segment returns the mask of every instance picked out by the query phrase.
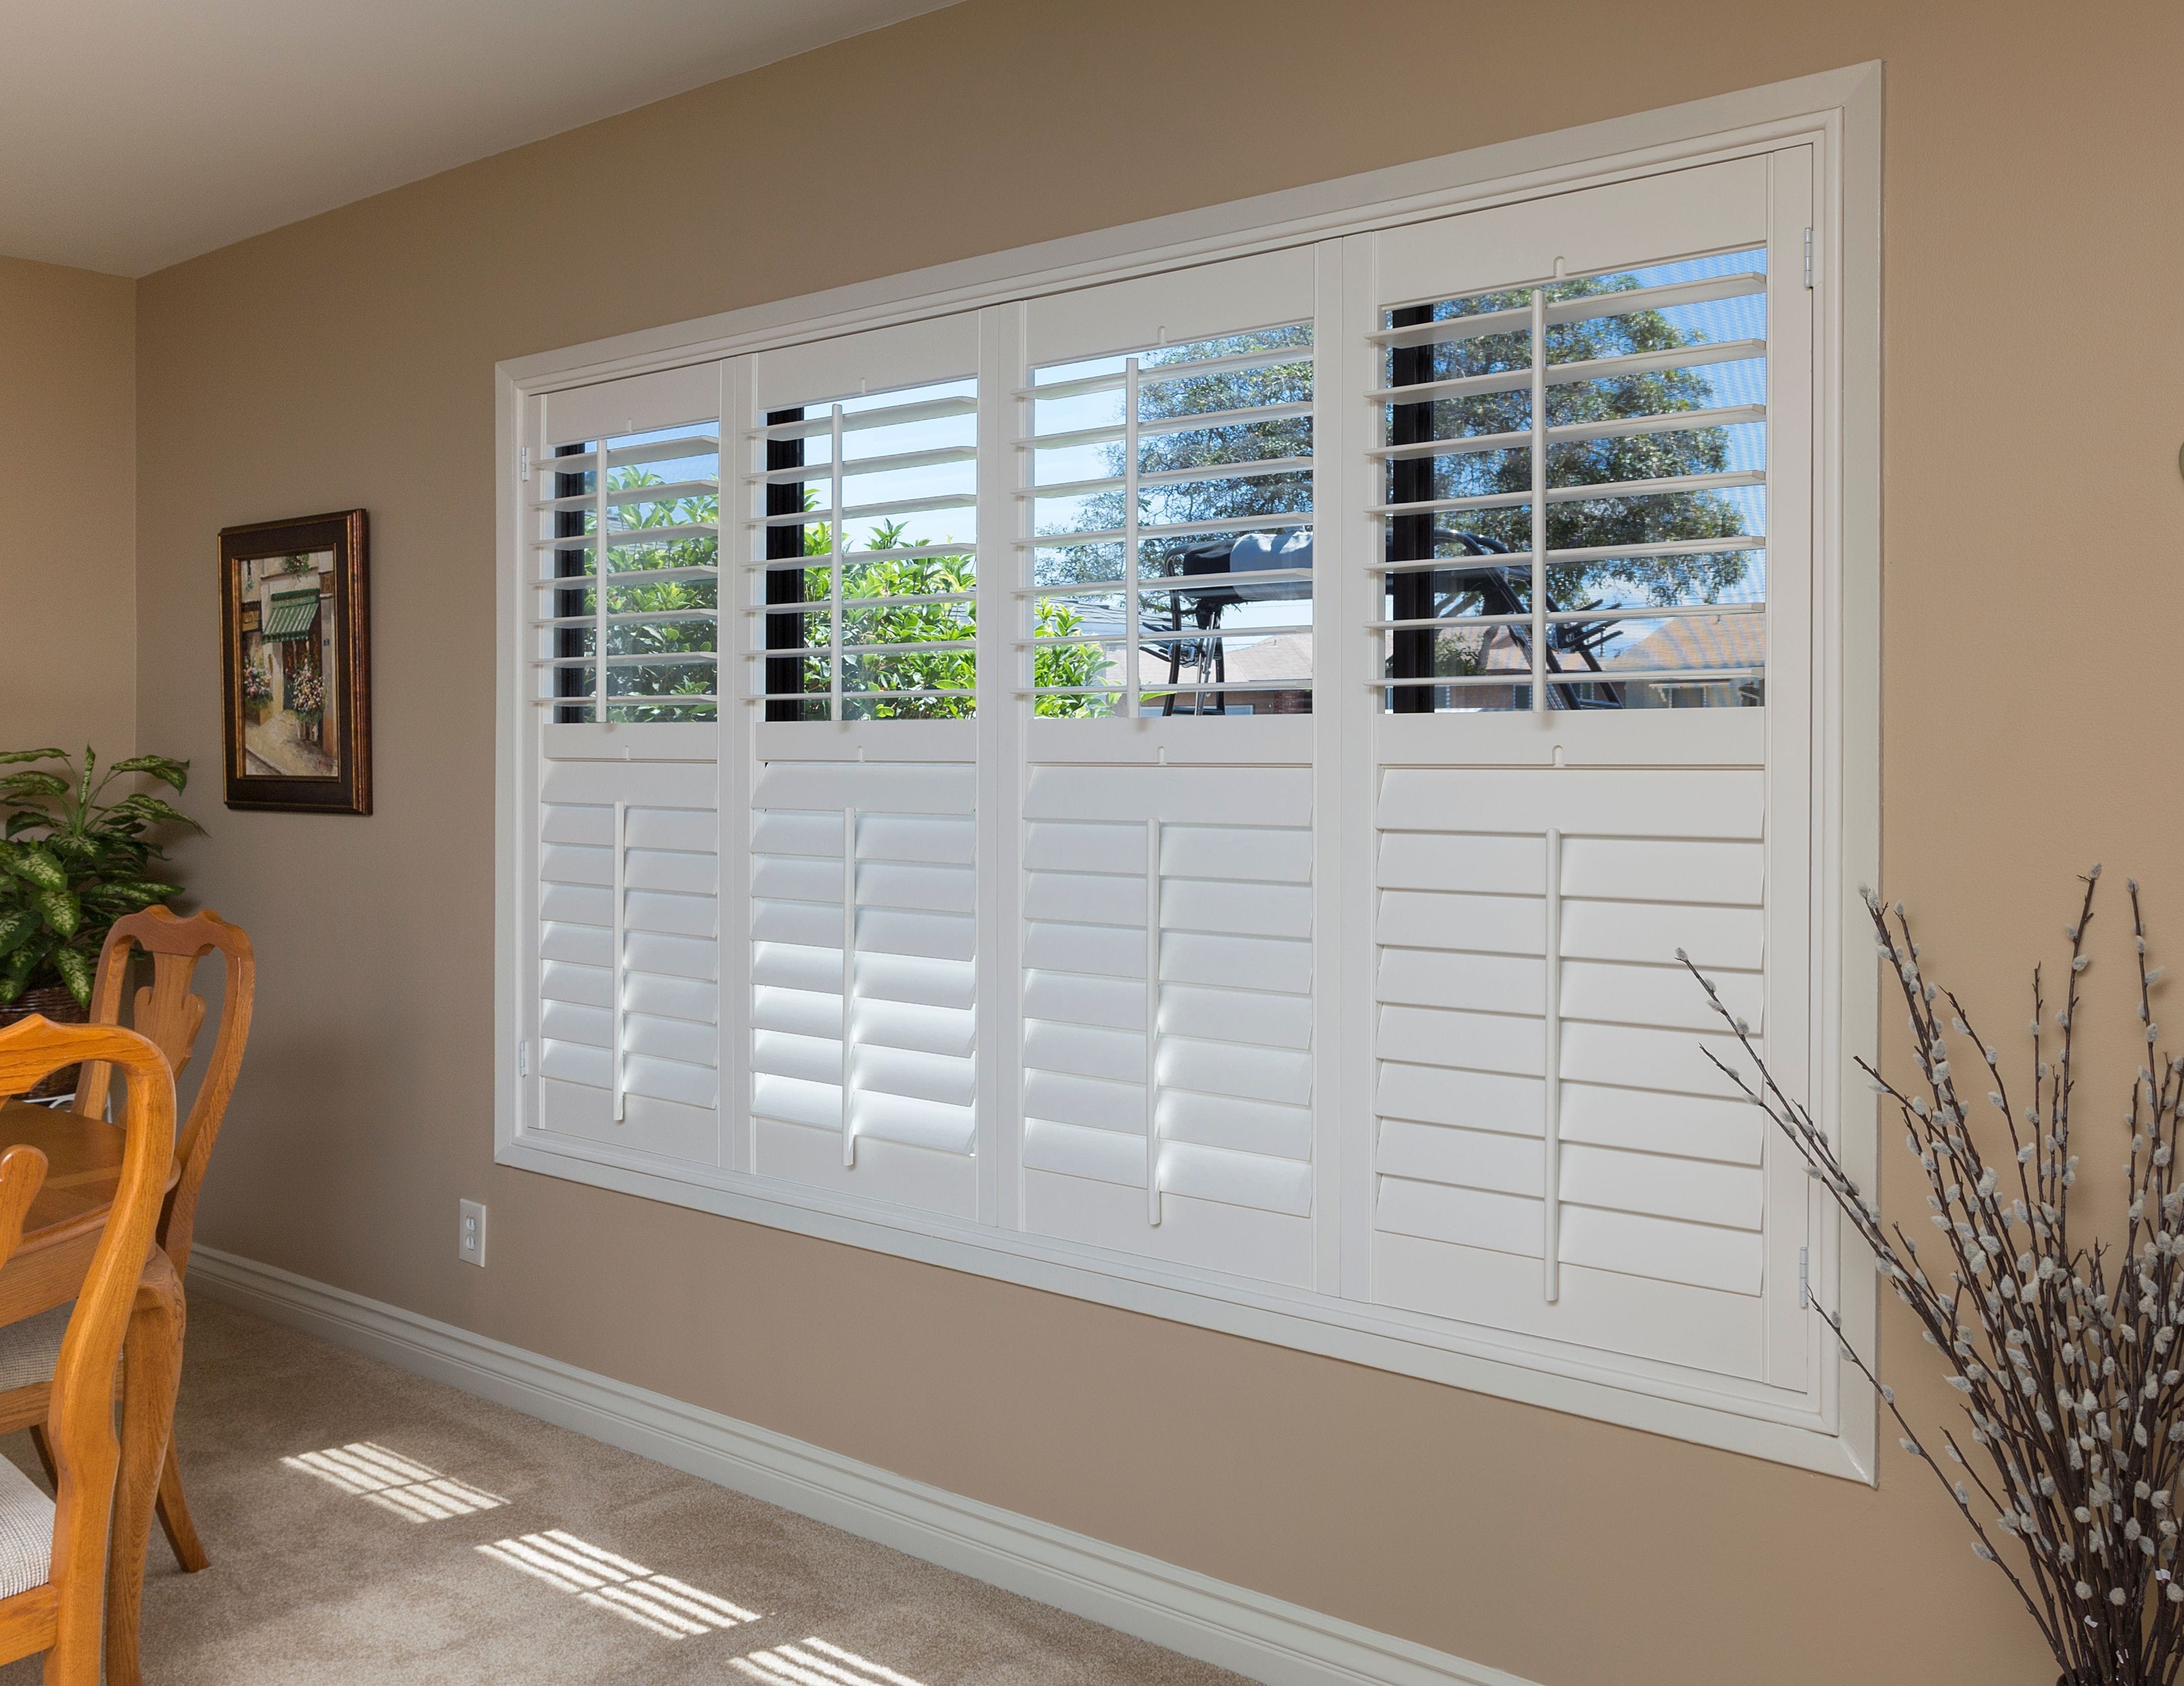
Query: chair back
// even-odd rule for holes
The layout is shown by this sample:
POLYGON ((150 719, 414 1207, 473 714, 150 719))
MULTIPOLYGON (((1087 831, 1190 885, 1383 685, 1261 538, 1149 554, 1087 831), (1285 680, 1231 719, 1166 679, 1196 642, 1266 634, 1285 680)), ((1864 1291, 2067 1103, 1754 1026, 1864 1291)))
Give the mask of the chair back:
MULTIPOLYGON (((192 989, 199 960, 218 951, 225 965, 225 993, 218 1034, 193 1104, 175 1147, 181 1175, 162 1214, 159 1238, 178 1276, 186 1270, 193 1233, 195 1209, 211 1153, 239 1071, 252 1019, 255 957, 246 931, 208 909, 184 919, 162 905, 117 919, 102 947, 91 1007, 93 1024, 118 1024, 131 952, 139 949, 152 957, 152 981, 135 991, 132 1027, 159 1047, 177 1079, 187 1065, 208 1010, 205 998, 192 989)), ((104 1064, 86 1064, 73 1104, 79 1114, 97 1116, 104 1113, 110 1073, 104 1064)))
MULTIPOLYGON (((153 1246, 174 1143, 175 1091, 166 1058, 152 1041, 131 1030, 111 1024, 61 1024, 35 1015, 0 1030, 0 1098, 23 1092, 56 1069, 93 1060, 120 1069, 125 1078, 123 1155, 115 1195, 75 1302, 55 1369, 45 1427, 57 1479, 50 1578, 60 1594, 60 1644, 96 1660, 103 1586, 120 1452, 113 1409, 114 1373, 148 1253, 153 1246)), ((6 1221, 10 1153, 0 1159, 0 1225, 6 1221)), ((19 1237, 22 1218, 19 1210, 12 1221, 19 1237)))

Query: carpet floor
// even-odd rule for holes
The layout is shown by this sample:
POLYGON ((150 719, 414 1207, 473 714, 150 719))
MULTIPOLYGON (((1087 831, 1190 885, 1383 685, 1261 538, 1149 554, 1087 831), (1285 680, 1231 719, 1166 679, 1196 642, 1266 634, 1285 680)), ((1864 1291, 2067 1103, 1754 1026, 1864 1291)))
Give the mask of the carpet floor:
MULTIPOLYGON (((343 1686, 428 1681, 437 1686, 722 1681, 788 1686, 1074 1686, 1077 1682, 1214 1686, 1238 1677, 214 1302, 192 1303, 176 1430, 194 1514, 213 1563, 203 1574, 183 1575, 154 1531, 143 1610, 144 1661, 150 1686, 343 1686)), ((41 1666, 35 1657, 0 1668, 0 1686, 31 1686, 41 1666)), ((0 1443, 17 1464, 36 1472, 26 1435, 0 1443)))

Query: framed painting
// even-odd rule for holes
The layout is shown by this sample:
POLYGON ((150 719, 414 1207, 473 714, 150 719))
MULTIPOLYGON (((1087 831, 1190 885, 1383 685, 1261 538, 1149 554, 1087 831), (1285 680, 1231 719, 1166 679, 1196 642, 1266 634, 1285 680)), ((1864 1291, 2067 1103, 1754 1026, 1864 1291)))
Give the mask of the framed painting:
POLYGON ((370 704, 365 511, 359 510, 226 528, 220 533, 225 767, 228 807, 363 814, 371 812, 370 704))

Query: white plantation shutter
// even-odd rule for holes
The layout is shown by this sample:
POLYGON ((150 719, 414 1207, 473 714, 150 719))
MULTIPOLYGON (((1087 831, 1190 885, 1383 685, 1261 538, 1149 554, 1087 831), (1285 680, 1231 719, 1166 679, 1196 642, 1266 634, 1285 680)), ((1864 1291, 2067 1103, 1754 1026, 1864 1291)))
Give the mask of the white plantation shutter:
POLYGON ((1705 969, 1790 1090, 1841 1113, 1833 936, 1841 673, 1816 573, 1814 302, 1804 280, 1814 152, 1804 142, 1449 215, 1380 207, 1317 241, 1103 282, 1062 270, 967 310, 867 329, 756 318, 733 359, 523 396, 515 651, 520 1108, 515 1143, 696 1204, 1675 1432, 1733 1412, 1724 1444, 1833 1437, 1835 1371, 1804 1297, 1836 1268, 1811 1184, 1708 1060, 1734 1047, 1675 954, 1705 969))
POLYGON ((1372 453, 1387 593, 1373 689, 1371 1295, 1377 1302, 1535 1341, 1652 1378, 1690 1375, 1768 1393, 1804 1387, 1809 1368, 1799 1262, 1810 1242, 1808 1194, 1785 1151, 1707 1058, 1736 1051, 1674 954, 1687 950, 1783 1073, 1802 1074, 1809 1027, 1804 661, 1809 490, 1797 416, 1808 386, 1808 307, 1796 274, 1802 154, 1688 170, 1373 236, 1374 405, 1385 422, 1372 453))
POLYGON ((756 1170, 883 1199, 972 1215, 976 1208, 974 830, 971 768, 774 762, 763 772, 754 796, 751 874, 752 1097, 756 1170))
POLYGON ((1370 332, 1384 435, 1371 453, 1383 486, 1371 510, 1386 531, 1384 704, 1397 715, 1470 710, 1635 710, 1754 705, 1764 697, 1770 486, 1768 410, 1770 269, 1769 236, 1769 160, 1752 158, 1391 232, 1374 243, 1382 308, 1370 332))
POLYGON ((1306 768, 1173 768, 1042 767, 1034 770, 1026 800, 1022 1155, 1026 1225, 1034 1231, 1273 1281, 1303 1283, 1310 1275, 1312 1136, 1311 775, 1306 768))
POLYGON ((975 318, 947 318, 761 354, 751 360, 750 665, 755 676, 749 743, 749 1158, 755 1175, 866 1200, 975 1219, 978 1211, 976 633, 978 341, 975 318))
POLYGON ((1266 1281, 1308 1285, 1314 1268, 1316 1097, 1313 794, 1307 715, 1314 697, 1316 343, 1321 309, 1315 254, 1303 248, 1034 300, 1024 310, 1022 584, 1033 717, 1022 768, 1021 1222, 1027 1231, 1266 1281))
POLYGON ((523 1071, 534 1128, 651 1158, 710 1165, 719 1159, 720 868, 716 712, 719 366, 710 364, 550 393, 531 405, 526 558, 532 574, 531 820, 524 846, 532 887, 523 1071))

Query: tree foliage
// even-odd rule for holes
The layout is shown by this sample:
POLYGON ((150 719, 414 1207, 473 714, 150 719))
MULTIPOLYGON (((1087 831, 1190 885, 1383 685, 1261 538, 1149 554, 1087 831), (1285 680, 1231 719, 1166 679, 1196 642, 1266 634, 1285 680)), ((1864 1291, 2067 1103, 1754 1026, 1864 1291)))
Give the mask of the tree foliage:
MULTIPOLYGON (((975 710, 976 652, 965 645, 976 636, 976 603, 905 601, 901 600, 972 594, 976 588, 975 558, 968 553, 904 557, 845 551, 842 558, 843 643, 911 647, 844 655, 845 689, 861 691, 922 692, 927 695, 878 696, 858 701, 859 718, 967 718, 975 710)), ((1039 649, 1034 656, 1034 683, 1042 686, 1095 685, 1106 659, 1095 647, 1065 646, 1039 649)), ((1034 620, 1037 637, 1067 637, 1079 630, 1083 619, 1063 604, 1040 601, 1034 620)), ((867 550, 882 553, 906 547, 907 523, 882 521, 871 531, 867 550)), ((803 600, 816 606, 830 601, 829 565, 804 570, 803 600)), ((834 537, 828 523, 813 522, 804 528, 806 558, 831 558, 834 537)), ((798 617, 805 652, 827 650, 824 623, 816 616, 798 617)), ((830 687, 824 667, 806 665, 802 683, 806 692, 824 696, 830 687)), ((1040 713, 1081 713, 1089 698, 1045 698, 1040 713)), ((816 494, 806 493, 807 506, 816 505, 816 494)))
MULTIPOLYGON (((1719 472, 1728 464, 1728 430, 1718 426, 1553 444, 1546 476, 1550 487, 1603 484, 1601 497, 1550 505, 1546 538, 1551 549, 1585 548, 1747 536, 1741 510, 1714 491, 1623 497, 1606 483, 1719 472)), ((1310 416, 1151 431, 1139 443, 1139 473, 1306 457, 1314 451, 1310 416)), ((1669 368, 1547 388, 1549 427, 1704 409, 1712 402, 1709 380, 1693 368, 1669 368)), ((1302 362, 1142 384, 1140 425, 1310 399, 1313 367, 1302 362)), ((1310 511, 1309 477, 1285 472, 1160 485, 1141 494, 1140 521, 1150 524, 1257 517, 1310 511)), ((1555 365, 1677 349, 1702 340, 1657 310, 1643 310, 1549 327, 1547 357, 1555 365)), ((1734 551, 1653 559, 1644 572, 1646 594, 1655 602, 1713 601, 1746 579, 1746 556, 1734 551)), ((1435 458, 1430 496, 1438 499, 1529 492, 1529 452, 1522 448, 1435 458)), ((1524 369, 1531 359, 1528 331, 1479 336, 1431 348, 1418 380, 1437 382, 1524 369)), ((1524 433, 1530 425, 1529 388, 1436 401, 1432 433, 1440 438, 1524 433)), ((1041 567, 1045 580, 1095 583, 1120 578, 1119 555, 1113 544, 1069 545, 1061 532, 1041 567)), ((1548 581, 1555 607, 1579 606, 1586 591, 1630 574, 1628 564, 1610 560, 1555 567, 1548 581)), ((1523 552, 1530 547, 1529 507, 1473 511, 1446 523, 1523 552)), ((1228 357, 1309 344, 1308 330, 1290 328, 1244 334, 1189 348, 1194 358, 1228 357)), ((1637 289, 1637 278, 1625 275, 1558 282, 1544 289, 1550 302, 1637 289)), ((1529 290, 1484 294, 1437 310, 1443 318, 1529 308, 1529 290)), ((1086 499, 1078 530, 1115 530, 1123 523, 1122 492, 1086 499)), ((1195 541, 1148 545, 1140 573, 1155 578, 1172 569, 1166 554, 1195 541)), ((1106 447, 1108 474, 1123 473, 1123 445, 1106 447)), ((1156 352, 1139 360, 1149 371, 1173 366, 1156 352)), ((1436 611, 1462 614, 1479 606, 1458 599, 1436 611)))
MULTIPOLYGON (((648 706, 641 699, 713 695, 716 679, 714 662, 690 658, 716 653, 717 578, 617 583, 616 573, 715 567, 718 552, 718 538, 700 533, 624 550, 627 566, 603 572, 608 614, 640 614, 664 618, 614 622, 607 628, 607 656, 651 657, 648 662, 609 667, 604 671, 613 717, 635 721, 687 720, 714 717, 711 706, 663 702, 648 706)), ((633 532, 695 526, 718 528, 718 495, 706 493, 621 506, 622 530, 633 532)), ((663 483, 660 476, 640 466, 613 471, 610 488, 620 492, 663 483)), ((596 579, 586 589, 562 594, 582 606, 565 605, 560 612, 596 613, 596 579)), ((593 654, 593 629, 582 628, 581 653, 593 654)), ((602 557, 613 553, 601 545, 602 557)))
MULTIPOLYGON (((1307 458, 1312 455, 1312 418, 1308 414, 1188 425, 1191 419, 1310 402, 1314 371, 1308 356, 1295 362, 1140 382, 1139 422, 1155 426, 1139 438, 1138 466, 1140 475, 1307 458)), ((1141 525, 1166 525, 1295 513, 1301 526, 1311 520, 1312 483, 1309 470, 1288 470, 1228 479, 1181 480, 1141 488, 1139 516, 1141 525)), ((1310 329, 1292 327, 1250 332, 1140 355, 1140 368, 1150 376, 1196 362, 1310 347, 1310 329)), ((1042 561, 1042 583, 1118 581, 1123 572, 1118 546, 1112 543, 1067 545, 1065 533, 1054 535, 1065 541, 1042 561)), ((1085 499, 1075 531, 1114 531, 1125 523, 1124 493, 1117 489, 1085 499)), ((1146 540, 1139 575, 1153 578, 1179 571, 1178 555, 1202 538, 1146 540)), ((1106 473, 1117 477, 1125 472, 1125 445, 1118 441, 1105 448, 1106 473)))
MULTIPOLYGON (((1546 539, 1550 549, 1574 549, 1743 537, 1747 530, 1738 505, 1716 491, 1617 496, 1612 483, 1719 472, 1728 465, 1728 430, 1716 426, 1557 444, 1549 447, 1546 477, 1549 487, 1600 486, 1601 496, 1548 505, 1546 539)), ((1709 379, 1696 369, 1674 367, 1546 387, 1546 422, 1550 427, 1704 409, 1712 402, 1709 379)), ((1679 349, 1700 341, 1657 310, 1643 310, 1549 327, 1546 359, 1552 366, 1679 349)), ((1646 595, 1655 603, 1715 601, 1747 578, 1747 557, 1734 550, 1652 559, 1642 577, 1646 595)), ((1435 459, 1432 496, 1437 499, 1529 492, 1532 477, 1529 451, 1524 448, 1435 459)), ((1434 407, 1436 437, 1521 433, 1530 427, 1530 392, 1521 389, 1438 401, 1434 407)), ((1528 330, 1461 340, 1434 348, 1424 378, 1435 382, 1525 368, 1531 359, 1528 330)), ((1551 607, 1580 608, 1586 593, 1607 582, 1630 578, 1629 563, 1611 559, 1555 567, 1548 575, 1551 607)), ((1473 511, 1460 518, 1462 529, 1524 552, 1531 544, 1529 506, 1473 511)), ((1544 288, 1549 303, 1637 289, 1638 279, 1624 275, 1560 282, 1544 288)), ((1483 294, 1444 313, 1451 316, 1528 308, 1528 290, 1483 294)), ((1436 612, 1468 613, 1476 603, 1459 603, 1436 612)))

